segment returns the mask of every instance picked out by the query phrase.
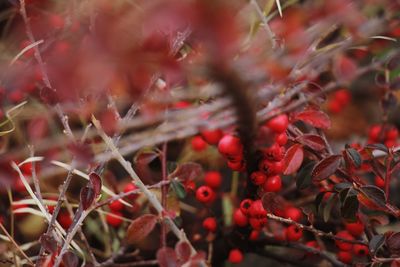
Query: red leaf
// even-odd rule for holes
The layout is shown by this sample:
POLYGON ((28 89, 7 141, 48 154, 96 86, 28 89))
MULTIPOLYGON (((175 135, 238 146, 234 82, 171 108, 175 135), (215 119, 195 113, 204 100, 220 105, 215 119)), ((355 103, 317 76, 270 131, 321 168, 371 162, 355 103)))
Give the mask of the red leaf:
POLYGON ((197 163, 189 162, 188 163, 184 163, 178 166, 169 176, 173 178, 177 178, 183 180, 192 180, 199 176, 201 176, 203 171, 201 165, 197 163))
POLYGON ((175 247, 175 251, 178 258, 181 263, 183 263, 187 262, 190 258, 191 254, 191 250, 190 246, 188 242, 178 242, 175 247))
POLYGON ((177 256, 175 252, 172 248, 166 247, 165 247, 158 249, 156 257, 158 261, 158 265, 161 267, 178 267, 178 263, 177 256))
POLYGON ((303 149, 301 145, 297 144, 294 145, 288 149, 285 155, 284 162, 285 165, 284 174, 287 175, 295 173, 300 167, 303 161, 304 155, 303 149))
POLYGON ((40 238, 40 242, 41 244, 47 252, 51 253, 55 253, 57 250, 57 241, 49 234, 44 233, 40 238))
POLYGON ((390 233, 386 236, 386 240, 385 242, 391 254, 391 256, 399 256, 400 254, 400 233, 398 232, 396 233, 390 233))
POLYGON ((102 185, 102 181, 99 175, 94 172, 91 172, 89 175, 90 182, 91 186, 92 187, 95 194, 97 197, 100 194, 102 185))
POLYGON ((78 258, 73 252, 69 251, 67 251, 62 257, 62 261, 65 267, 77 267, 79 263, 79 259, 78 258))
POLYGON ((83 210, 87 210, 93 203, 96 197, 95 193, 92 187, 87 187, 89 186, 82 188, 82 189, 80 193, 80 201, 82 205, 83 210))
POLYGON ((340 165, 340 161, 342 157, 341 155, 332 155, 317 163, 313 170, 311 174, 312 179, 315 181, 319 181, 323 180, 327 178, 331 175, 338 169, 340 165))
POLYGON ((326 129, 330 128, 331 126, 331 122, 327 114, 326 115, 323 111, 317 110, 306 110, 295 115, 295 120, 300 120, 317 128, 326 129))
POLYGON ((150 214, 146 214, 134 220, 130 225, 127 230, 125 239, 127 243, 132 244, 136 243, 141 240, 145 238, 154 228, 157 222, 157 216, 150 214))
POLYGON ((310 148, 316 151, 322 151, 324 148, 325 150, 325 143, 322 137, 318 136, 319 135, 308 134, 304 134, 304 135, 297 137, 296 140, 298 142, 309 147, 310 148))
POLYGON ((339 80, 349 81, 351 80, 355 77, 357 69, 357 65, 356 64, 353 60, 348 57, 342 55, 337 58, 334 64, 334 73, 339 80))

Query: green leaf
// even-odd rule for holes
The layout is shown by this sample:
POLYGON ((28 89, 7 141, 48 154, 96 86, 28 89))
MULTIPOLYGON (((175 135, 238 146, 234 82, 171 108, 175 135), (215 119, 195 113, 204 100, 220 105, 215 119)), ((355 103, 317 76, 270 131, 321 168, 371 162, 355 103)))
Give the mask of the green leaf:
POLYGON ((172 187, 172 188, 179 199, 184 199, 186 196, 186 191, 184 185, 179 181, 174 179, 171 183, 172 187))
POLYGON ((369 248, 372 255, 375 255, 376 253, 383 244, 384 244, 385 240, 385 236, 381 234, 379 235, 374 235, 371 239, 369 243, 369 248))
POLYGON ((311 173, 311 172, 315 165, 315 161, 311 161, 306 164, 301 168, 296 177, 296 185, 299 190, 303 190, 307 188, 312 184, 311 173))
POLYGON ((350 189, 347 194, 343 202, 342 200, 341 213, 342 216, 345 220, 354 221, 357 219, 356 215, 358 211, 359 203, 356 192, 355 191, 350 189))
POLYGON ((327 202, 323 210, 323 216, 324 222, 328 222, 329 221, 331 212, 334 205, 335 204, 336 194, 332 193, 327 202))
POLYGON ((351 160, 355 167, 357 168, 361 167, 362 161, 361 155, 360 155, 358 151, 353 148, 349 148, 345 150, 348 156, 351 160))

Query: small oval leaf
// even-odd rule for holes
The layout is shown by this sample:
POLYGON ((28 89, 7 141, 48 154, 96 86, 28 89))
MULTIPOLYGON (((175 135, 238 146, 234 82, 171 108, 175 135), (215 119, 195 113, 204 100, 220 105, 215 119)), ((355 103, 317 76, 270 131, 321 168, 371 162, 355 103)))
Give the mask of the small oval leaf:
POLYGON ((315 181, 319 181, 323 180, 327 178, 334 173, 339 168, 342 156, 340 155, 332 155, 325 158, 321 160, 321 161, 317 163, 313 170, 311 175, 313 180, 315 181))
POLYGON ((296 138, 296 141, 316 151, 321 151, 325 149, 325 143, 322 137, 312 134, 305 134, 296 138))
POLYGON ((156 257, 158 261, 158 265, 161 267, 176 267, 180 266, 178 264, 177 256, 175 252, 172 248, 166 247, 161 247, 157 252, 156 257))
POLYGON ((295 115, 295 120, 300 120, 314 127, 322 129, 329 129, 331 126, 331 122, 327 114, 322 111, 318 110, 306 110, 295 115))
POLYGON ((95 194, 97 196, 101 193, 102 181, 99 175, 94 172, 91 172, 89 175, 90 182, 91 186, 92 187, 95 194))
POLYGON ((125 239, 128 244, 133 244, 138 242, 147 237, 154 228, 157 222, 157 216, 150 214, 145 214, 138 218, 133 221, 130 225, 127 230, 125 239))
POLYGON ((73 252, 69 251, 68 251, 63 255, 62 260, 62 261, 65 267, 77 267, 79 263, 79 259, 78 258, 73 252))
POLYGON ((180 262, 183 263, 187 262, 190 259, 191 255, 191 248, 188 242, 181 241, 176 244, 175 249, 176 254, 180 262))
POLYGON ((86 186, 87 187, 82 188, 80 194, 80 200, 83 210, 87 210, 93 203, 96 197, 94 190, 90 187, 86 186))
POLYGON ((289 175, 295 173, 300 167, 303 161, 304 156, 304 152, 302 146, 298 144, 295 144, 287 150, 284 160, 284 167, 285 165, 284 173, 285 175, 289 175))

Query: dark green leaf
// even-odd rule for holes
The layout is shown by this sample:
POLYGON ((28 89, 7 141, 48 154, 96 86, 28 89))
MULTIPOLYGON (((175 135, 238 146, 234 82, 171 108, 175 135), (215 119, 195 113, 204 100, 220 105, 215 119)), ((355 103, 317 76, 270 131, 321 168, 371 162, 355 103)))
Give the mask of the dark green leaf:
POLYGON ((312 181, 311 176, 311 172, 315 165, 315 163, 316 162, 312 161, 306 164, 301 168, 296 177, 296 185, 299 190, 303 190, 307 188, 311 185, 312 181))
POLYGON ((334 185, 334 191, 340 192, 341 191, 344 189, 347 189, 352 187, 352 183, 348 182, 342 182, 344 183, 339 183, 334 185))
POLYGON ((360 188, 360 191, 363 193, 376 204, 383 208, 387 207, 386 206, 386 197, 385 192, 381 189, 375 186, 371 185, 365 185, 360 188))
POLYGON ((369 248, 372 254, 374 255, 384 243, 385 239, 385 236, 383 235, 376 235, 372 237, 369 243, 369 248))
POLYGON ((185 188, 181 182, 177 180, 172 180, 171 184, 174 191, 178 198, 183 199, 186 197, 186 192, 185 188))
POLYGON ((354 221, 357 219, 356 215, 358 211, 359 203, 357 197, 357 195, 353 195, 350 193, 345 199, 343 203, 342 204, 341 210, 341 214, 343 218, 350 221, 354 221))
POLYGON ((329 221, 331 212, 335 202, 336 196, 333 192, 327 201, 327 202, 323 210, 323 216, 324 222, 328 222, 329 221))
POLYGON ((369 144, 364 147, 367 149, 378 150, 388 153, 388 148, 383 144, 378 143, 374 144, 369 144))
POLYGON ((358 151, 353 148, 349 148, 345 150, 347 155, 351 160, 355 167, 359 168, 360 166, 361 168, 362 160, 361 156, 358 151))
POLYGON ((321 181, 327 178, 331 175, 335 173, 338 168, 339 168, 342 157, 341 155, 332 155, 325 158, 321 160, 321 161, 317 163, 312 171, 311 175, 313 180, 317 181, 321 181))

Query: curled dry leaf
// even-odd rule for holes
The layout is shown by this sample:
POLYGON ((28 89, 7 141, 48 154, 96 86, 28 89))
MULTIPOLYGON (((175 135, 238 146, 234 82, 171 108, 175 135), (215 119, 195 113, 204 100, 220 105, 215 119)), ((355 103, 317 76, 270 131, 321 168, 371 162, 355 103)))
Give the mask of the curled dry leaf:
POLYGON ((125 238, 125 242, 129 244, 134 244, 140 241, 149 235, 150 233, 154 228, 157 222, 157 216, 150 214, 145 214, 134 220, 130 225, 127 230, 125 238))
POLYGON ((87 186, 83 188, 82 187, 80 194, 80 200, 83 210, 87 210, 93 203, 96 197, 95 193, 92 187, 88 186, 87 186))
POLYGON ((202 175, 203 170, 201 165, 197 163, 191 162, 187 162, 189 163, 184 163, 179 165, 169 176, 173 178, 177 178, 181 180, 192 180, 202 175))
POLYGON ((101 193, 102 181, 99 175, 94 172, 91 172, 89 175, 90 182, 91 186, 92 187, 95 194, 97 196, 101 193))

